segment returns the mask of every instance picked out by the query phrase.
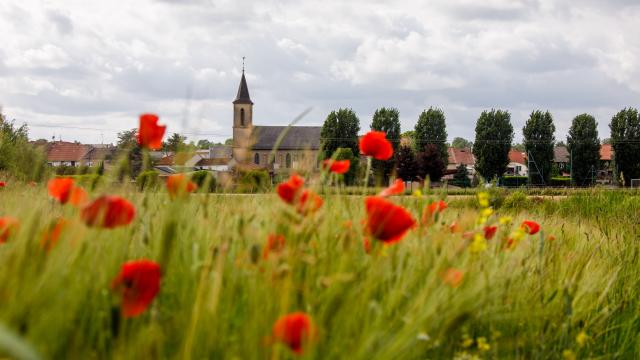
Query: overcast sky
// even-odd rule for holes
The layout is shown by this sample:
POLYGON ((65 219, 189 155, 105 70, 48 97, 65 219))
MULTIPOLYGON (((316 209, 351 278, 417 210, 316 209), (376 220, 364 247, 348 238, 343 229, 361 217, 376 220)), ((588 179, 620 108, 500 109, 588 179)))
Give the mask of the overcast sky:
POLYGON ((321 1, 165 0, 105 1, 68 0, 50 1, 22 0, 0 2, 0 104, 8 118, 29 124, 31 138, 59 138, 91 143, 114 142, 118 131, 137 126, 137 116, 144 111, 158 113, 170 132, 185 133, 191 141, 203 138, 220 141, 231 136, 232 106, 241 73, 242 57, 246 56, 247 79, 254 106, 254 123, 265 125, 286 124, 310 106, 312 110, 300 123, 320 126, 330 110, 351 106, 360 118, 362 130, 368 129, 375 109, 384 105, 399 108, 403 131, 413 129, 420 111, 433 105, 445 110, 449 138, 460 136, 473 139, 476 118, 483 109, 498 108, 510 110, 517 140, 528 115, 533 109, 550 110, 555 118, 558 139, 564 139, 573 116, 588 111, 598 119, 601 139, 609 136, 608 124, 613 114, 625 106, 640 106, 640 0, 437 0, 423 1, 327 0, 321 1))

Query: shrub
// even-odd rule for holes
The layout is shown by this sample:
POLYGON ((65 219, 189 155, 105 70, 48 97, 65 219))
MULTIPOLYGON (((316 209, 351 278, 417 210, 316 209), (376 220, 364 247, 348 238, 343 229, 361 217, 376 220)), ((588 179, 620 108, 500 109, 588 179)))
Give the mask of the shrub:
POLYGON ((527 185, 528 181, 528 177, 526 176, 505 176, 501 178, 500 183, 501 186, 510 187, 517 187, 527 185))
POLYGON ((244 193, 252 193, 263 192, 268 190, 270 186, 270 178, 267 172, 268 171, 260 170, 241 171, 238 175, 237 191, 244 193))
POLYGON ((205 170, 201 170, 199 171, 195 171, 191 176, 191 180, 198 185, 199 191, 206 192, 215 192, 217 187, 217 183, 215 178, 212 172, 205 170))
POLYGON ((556 176, 558 177, 552 177, 550 181, 550 185, 552 186, 561 187, 567 187, 571 185, 571 179, 572 178, 568 177, 556 176))
POLYGON ((160 182, 158 172, 151 170, 145 171, 140 173, 136 179, 136 183, 138 187, 141 191, 153 189, 157 188, 160 182))
POLYGON ((504 198, 504 200, 502 204, 502 208, 518 210, 527 208, 529 200, 528 201, 527 194, 523 191, 514 191, 504 198))

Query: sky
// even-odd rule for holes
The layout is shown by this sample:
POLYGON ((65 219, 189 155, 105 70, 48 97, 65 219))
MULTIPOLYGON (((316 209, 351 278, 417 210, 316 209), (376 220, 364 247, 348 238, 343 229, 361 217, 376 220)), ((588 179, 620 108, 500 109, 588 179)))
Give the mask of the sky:
POLYGON ((308 1, 182 0, 90 1, 82 0, 0 1, 0 103, 7 118, 29 125, 30 137, 92 143, 115 143, 119 131, 136 127, 139 113, 156 112, 169 131, 186 135, 189 140, 223 141, 232 135, 232 106, 242 70, 242 56, 246 57, 246 75, 254 107, 254 125, 285 125, 311 107, 299 125, 321 125, 331 110, 349 106, 359 115, 362 133, 369 129, 372 115, 378 107, 397 107, 403 131, 412 130, 420 113, 433 105, 445 111, 449 139, 458 136, 473 140, 476 119, 483 110, 498 108, 510 111, 517 141, 522 137, 522 128, 531 110, 549 110, 554 116, 557 140, 565 139, 573 117, 586 111, 597 118, 601 138, 609 137, 608 125, 613 114, 627 106, 640 107, 640 39, 637 21, 640 16, 640 0, 436 0, 426 1, 340 0, 308 1))

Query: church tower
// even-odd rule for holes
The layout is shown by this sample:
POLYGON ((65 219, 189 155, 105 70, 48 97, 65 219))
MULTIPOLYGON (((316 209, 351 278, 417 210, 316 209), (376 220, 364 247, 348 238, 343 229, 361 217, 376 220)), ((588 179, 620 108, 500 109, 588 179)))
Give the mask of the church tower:
POLYGON ((250 98, 249 92, 244 72, 244 58, 243 65, 242 74, 236 98, 233 102, 234 111, 233 120, 233 157, 237 162, 242 163, 248 162, 250 155, 252 143, 251 135, 253 126, 252 116, 253 112, 253 103, 250 98))

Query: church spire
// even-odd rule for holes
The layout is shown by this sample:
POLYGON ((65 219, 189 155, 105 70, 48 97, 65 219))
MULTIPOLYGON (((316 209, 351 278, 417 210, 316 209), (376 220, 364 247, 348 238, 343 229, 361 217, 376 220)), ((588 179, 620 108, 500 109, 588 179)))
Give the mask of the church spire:
POLYGON ((248 88, 244 72, 244 60, 245 58, 243 56, 243 63, 241 80, 239 86, 236 98, 233 102, 233 104, 253 104, 253 102, 251 101, 248 88))

